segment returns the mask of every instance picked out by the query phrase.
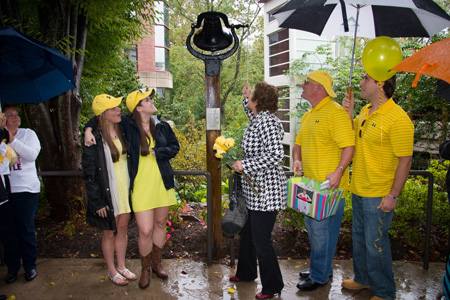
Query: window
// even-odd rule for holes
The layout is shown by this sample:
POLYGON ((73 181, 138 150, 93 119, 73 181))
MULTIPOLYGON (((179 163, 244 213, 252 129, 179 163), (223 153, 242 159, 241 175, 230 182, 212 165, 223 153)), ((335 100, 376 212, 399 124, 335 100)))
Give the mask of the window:
POLYGON ((289 35, 289 31, 287 29, 283 29, 283 30, 273 34, 269 36, 269 44, 271 44, 285 40, 289 38, 288 33, 289 35))
POLYGON ((169 15, 168 6, 161 0, 159 0, 154 2, 154 8, 156 13, 157 11, 157 22, 164 25, 169 26, 169 15))
POLYGON ((131 61, 136 63, 137 61, 137 46, 135 45, 131 45, 130 48, 124 50, 125 54, 131 61))
POLYGON ((278 88, 279 92, 279 99, 281 106, 278 110, 276 114, 279 119, 280 119, 283 126, 284 132, 289 133, 290 131, 290 117, 289 113, 290 109, 290 100, 289 87, 280 87, 278 88))
POLYGON ((168 27, 169 23, 169 19, 168 8, 164 1, 154 1, 155 9, 158 13, 157 16, 157 21, 159 23, 155 25, 155 61, 156 71, 169 71, 170 61, 170 50, 169 29, 168 27))
POLYGON ((270 60, 270 65, 276 65, 290 61, 289 60, 289 54, 288 52, 275 56, 271 57, 270 60))
POLYGON ((169 30, 166 26, 162 25, 156 25, 155 28, 155 46, 159 47, 163 47, 170 48, 169 45, 169 30))
POLYGON ((283 75, 284 71, 289 69, 289 33, 288 29, 284 29, 267 37, 269 38, 269 76, 274 76, 283 75))
POLYGON ((285 65, 276 66, 278 67, 273 67, 269 69, 271 78, 273 76, 283 75, 283 72, 289 69, 289 65, 287 64, 283 64, 285 65))
POLYGON ((166 96, 166 89, 164 88, 156 88, 156 92, 158 96, 159 97, 160 97, 163 102, 166 96))
POLYGON ((168 49, 167 48, 155 47, 155 61, 156 71, 169 71, 170 59, 170 54, 168 49))

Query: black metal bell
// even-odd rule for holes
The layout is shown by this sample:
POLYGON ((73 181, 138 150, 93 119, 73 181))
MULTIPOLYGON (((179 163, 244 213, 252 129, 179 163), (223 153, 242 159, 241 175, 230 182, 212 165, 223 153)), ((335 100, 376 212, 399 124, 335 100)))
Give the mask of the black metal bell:
POLYGON ((201 22, 201 17, 205 18, 204 19, 202 29, 196 32, 193 38, 194 44, 199 48, 203 50, 212 52, 219 51, 225 49, 231 45, 233 41, 233 37, 231 33, 227 28, 223 28, 220 20, 222 14, 215 12, 208 12, 200 14, 198 22, 201 22))

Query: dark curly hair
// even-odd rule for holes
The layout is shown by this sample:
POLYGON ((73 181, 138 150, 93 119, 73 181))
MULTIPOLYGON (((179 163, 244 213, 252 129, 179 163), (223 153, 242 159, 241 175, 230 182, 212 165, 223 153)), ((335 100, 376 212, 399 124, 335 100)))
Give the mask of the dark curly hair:
POLYGON ((278 108, 278 101, 279 95, 278 90, 275 86, 271 85, 264 81, 256 83, 253 96, 253 100, 257 100, 256 109, 258 113, 263 110, 267 110, 272 113, 277 112, 278 108))

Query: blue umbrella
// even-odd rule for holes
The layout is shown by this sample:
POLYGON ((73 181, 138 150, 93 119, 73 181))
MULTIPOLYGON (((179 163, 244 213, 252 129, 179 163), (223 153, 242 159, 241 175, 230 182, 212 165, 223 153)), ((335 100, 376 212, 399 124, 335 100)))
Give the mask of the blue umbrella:
POLYGON ((17 31, 11 27, 0 27, 0 101, 10 103, 35 103, 45 101, 69 90, 75 88, 74 83, 74 77, 72 63, 68 58, 58 51, 48 45, 17 31))

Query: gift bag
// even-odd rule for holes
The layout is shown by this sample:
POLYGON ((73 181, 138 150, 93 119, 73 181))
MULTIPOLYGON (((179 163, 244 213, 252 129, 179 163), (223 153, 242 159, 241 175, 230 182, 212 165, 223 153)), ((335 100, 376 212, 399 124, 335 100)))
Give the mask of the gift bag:
POLYGON ((287 204, 288 206, 301 212, 308 216, 320 221, 335 214, 339 205, 344 191, 340 189, 329 190, 325 188, 321 188, 322 182, 312 180, 306 177, 294 177, 288 180, 288 195, 287 204))

